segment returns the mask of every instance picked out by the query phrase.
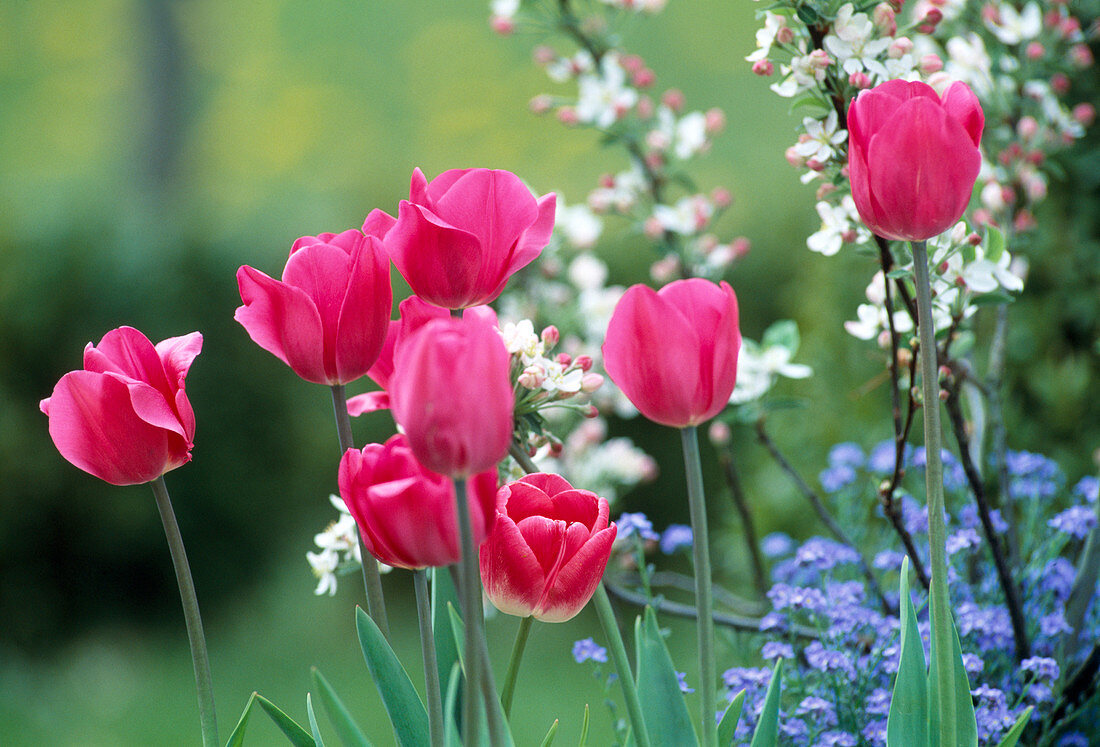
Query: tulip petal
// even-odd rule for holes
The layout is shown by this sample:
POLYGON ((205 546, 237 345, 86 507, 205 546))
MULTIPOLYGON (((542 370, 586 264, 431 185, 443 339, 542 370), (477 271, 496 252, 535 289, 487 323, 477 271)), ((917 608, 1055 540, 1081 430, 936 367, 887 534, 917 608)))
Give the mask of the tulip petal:
MULTIPOLYGON (((428 180, 419 167, 415 167, 410 180, 410 194, 409 201, 416 204, 424 205, 430 208, 435 203, 429 192, 430 186, 428 180)), ((458 178, 457 176, 449 177, 447 175, 456 173, 460 175, 465 171, 454 170, 442 173, 439 178, 449 179, 453 180, 458 178)))
POLYGON ((984 113, 977 97, 964 82, 954 82, 944 93, 942 99, 942 107, 947 113, 961 124, 970 137, 975 147, 979 147, 984 126, 984 113))
POLYGON ((380 209, 374 209, 367 216, 362 227, 362 232, 368 236, 373 236, 379 239, 384 239, 389 230, 396 224, 397 220, 380 209))
POLYGON ((481 545, 479 557, 480 572, 486 593, 494 605, 502 612, 519 616, 529 616, 535 608, 544 588, 544 575, 536 556, 532 553, 519 529, 508 516, 498 515, 496 524, 487 541, 481 545))
POLYGON ((347 407, 349 414, 354 417, 368 413, 388 409, 390 408, 389 397, 388 393, 384 391, 374 391, 351 397, 347 401, 347 407))
POLYGON ((398 564, 409 569, 428 566, 439 567, 453 564, 461 558, 454 502, 453 488, 448 484, 437 490, 425 491, 419 478, 407 478, 403 480, 378 484, 367 489, 367 502, 371 511, 377 518, 373 525, 377 536, 394 549, 397 557, 404 561, 398 564))
POLYGON ((537 620, 547 622, 564 622, 575 616, 587 603, 594 593, 603 576, 617 531, 615 526, 611 525, 588 540, 573 557, 567 560, 558 571, 554 583, 549 584, 534 614, 537 620))
POLYGON ((89 344, 85 349, 84 358, 84 370, 100 373, 112 372, 121 374, 125 377, 146 383, 162 393, 165 398, 173 398, 176 386, 170 386, 161 357, 152 342, 141 332, 131 327, 124 326, 107 332, 98 345, 93 347, 89 344))
POLYGON ((194 332, 186 335, 166 339, 156 344, 155 349, 163 364, 164 369, 170 384, 180 389, 192 363, 201 352, 203 341, 202 333, 194 332))
POLYGON ((521 269, 538 257, 542 250, 548 245, 554 228, 556 217, 556 196, 553 192, 538 198, 536 204, 537 216, 534 222, 523 233, 518 240, 515 251, 507 269, 509 275, 521 269))
POLYGON ((617 305, 609 323, 603 350, 605 368, 614 382, 646 417, 658 423, 675 427, 685 427, 702 411, 695 399, 700 374, 700 345, 698 333, 684 315, 646 286, 637 285, 628 289, 617 305))
POLYGON ((524 539, 525 543, 538 561, 544 575, 548 581, 561 561, 567 527, 567 523, 542 516, 535 515, 527 517, 515 523, 524 539))
POLYGON ((111 484, 126 485, 148 482, 188 460, 187 446, 179 436, 150 424, 137 415, 131 405, 131 392, 126 380, 115 374, 105 374, 85 370, 69 372, 58 382, 48 403, 50 435, 62 456, 77 467, 111 484))
POLYGON ((565 521, 571 525, 578 524, 582 525, 590 532, 594 529, 603 529, 606 525, 606 516, 603 526, 597 526, 600 518, 600 505, 596 494, 586 490, 576 489, 570 489, 553 495, 551 499, 553 503, 553 513, 548 515, 555 519, 565 521))
POLYGON ((300 289, 311 299, 319 314, 323 333, 323 361, 327 381, 344 383, 340 376, 337 361, 337 340, 340 315, 347 292, 352 259, 342 248, 328 244, 316 244, 300 250, 291 256, 284 269, 282 279, 285 284, 300 289))
POLYGON ((474 169, 463 174, 435 200, 432 211, 451 225, 461 228, 477 236, 480 243, 489 253, 496 267, 488 267, 485 279, 494 278, 506 267, 516 246, 517 239, 540 217, 538 208, 530 191, 517 176, 507 171, 480 169, 474 169))
POLYGON ((936 103, 922 97, 909 100, 900 106, 891 121, 871 139, 867 157, 870 164, 904 163, 904 168, 871 168, 869 183, 884 216, 889 218, 887 238, 922 240, 937 235, 951 226, 966 209, 980 166, 980 156, 960 122, 951 117, 936 103))
POLYGON ((553 497, 559 493, 566 491, 573 490, 572 485, 563 477, 557 474, 551 473, 536 473, 526 475, 517 482, 532 486, 543 492, 546 496, 553 497))
POLYGON ((399 206, 398 221, 386 236, 386 249, 394 264, 416 294, 425 301, 446 308, 461 308, 477 301, 477 282, 485 249, 473 234, 449 224, 425 208, 403 200, 399 206))
POLYGON ((350 275, 340 310, 335 345, 336 370, 340 381, 345 383, 359 378, 367 373, 379 356, 386 337, 392 305, 392 292, 389 273, 389 262, 381 241, 369 236, 351 255, 350 275))
POLYGON ((237 309, 234 317, 246 330, 253 341, 288 365, 302 378, 313 383, 330 384, 330 380, 325 370, 323 358, 323 333, 320 314, 313 302, 304 291, 273 279, 248 265, 238 269, 237 278, 243 305, 237 309))

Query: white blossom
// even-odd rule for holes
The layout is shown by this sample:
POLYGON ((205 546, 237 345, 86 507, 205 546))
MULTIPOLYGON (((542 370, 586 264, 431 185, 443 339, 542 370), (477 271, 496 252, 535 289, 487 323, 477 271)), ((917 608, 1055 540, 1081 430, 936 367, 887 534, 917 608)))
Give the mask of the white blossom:
POLYGON ((997 6, 998 23, 987 20, 986 25, 993 34, 1003 43, 1007 45, 1015 45, 1038 36, 1042 28, 1042 15, 1038 4, 1032 0, 1023 8, 1022 12, 1018 12, 1014 6, 1008 3, 1002 3, 997 6))
POLYGON ((567 206, 559 195, 556 206, 555 229, 561 231, 567 242, 578 249, 585 249, 594 245, 600 236, 603 226, 602 222, 586 204, 579 204, 567 206))
POLYGON ((838 129, 838 116, 835 110, 831 110, 824 120, 820 120, 809 117, 803 118, 803 126, 809 138, 798 143, 794 147, 795 151, 802 157, 815 160, 823 164, 832 158, 836 153, 835 148, 845 141, 847 137, 847 130, 838 129))
POLYGON ((619 63, 617 53, 608 53, 602 58, 598 74, 585 73, 578 77, 579 97, 575 109, 579 121, 594 124, 598 127, 607 129, 638 101, 637 91, 626 85, 626 72, 619 63))
POLYGON ((854 13, 854 6, 850 3, 845 3, 838 11, 832 32, 824 38, 824 47, 834 57, 848 75, 864 70, 883 79, 887 77, 886 69, 878 59, 888 48, 892 40, 888 38, 875 38, 875 28, 866 13, 854 13))
POLYGON ((681 198, 675 205, 656 204, 654 208, 653 215, 663 229, 669 231, 683 235, 692 235, 700 231, 708 222, 714 211, 713 204, 700 194, 681 198))
POLYGON ((591 252, 583 252, 575 257, 570 263, 567 270, 567 275, 571 283, 580 291, 601 289, 606 281, 608 274, 608 266, 591 252))
POLYGON ((750 62, 755 62, 767 58, 771 52, 771 48, 775 43, 776 37, 780 29, 786 26, 785 18, 770 12, 764 12, 765 24, 763 28, 757 30, 755 37, 758 48, 744 59, 750 62))
POLYGON ((822 220, 822 228, 807 238, 807 245, 809 249, 827 256, 835 255, 845 242, 854 243, 861 243, 869 239, 870 235, 860 221, 854 201, 850 195, 845 195, 839 205, 833 205, 826 201, 821 201, 816 204, 816 209, 822 220))

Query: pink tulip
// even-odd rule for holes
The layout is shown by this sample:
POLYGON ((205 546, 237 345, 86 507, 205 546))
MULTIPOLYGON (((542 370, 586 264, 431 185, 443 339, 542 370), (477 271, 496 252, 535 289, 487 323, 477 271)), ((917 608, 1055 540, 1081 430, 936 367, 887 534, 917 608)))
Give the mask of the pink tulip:
POLYGON ((383 238, 388 254, 415 294, 427 302, 444 308, 455 309, 490 303, 501 293, 510 276, 536 258, 549 241, 555 219, 555 194, 536 199, 518 177, 508 171, 483 169, 449 170, 429 182, 418 168, 412 176, 409 201, 401 201, 397 220, 380 210, 373 210, 364 222, 363 232, 383 238))
POLYGON ((394 418, 407 434, 409 443, 418 460, 430 470, 452 477, 463 477, 493 468, 507 453, 512 438, 514 397, 510 375, 510 359, 498 330, 477 318, 430 320, 400 343, 390 384, 390 402, 394 418))
POLYGON ((189 461, 195 429, 195 417, 183 386, 191 363, 201 350, 202 336, 197 332, 163 341, 154 346, 141 332, 128 326, 107 332, 97 347, 89 343, 84 350, 84 369, 65 374, 54 388, 52 397, 42 400, 40 408, 49 418, 49 434, 63 457, 79 468, 113 485, 128 485, 146 483, 189 461))
MULTIPOLYGON (((353 416, 390 408, 388 391, 393 374, 396 351, 405 339, 426 323, 434 319, 446 319, 450 317, 447 310, 427 303, 415 296, 410 296, 399 304, 400 319, 390 321, 387 334, 378 358, 366 374, 383 390, 369 392, 349 398, 347 402, 349 413, 353 416)), ((462 317, 478 319, 493 326, 497 325, 496 313, 488 306, 466 308, 462 317)))
POLYGON ((942 233, 958 220, 967 207, 982 160, 978 149, 985 119, 978 99, 964 83, 955 82, 940 97, 925 83, 892 80, 860 93, 848 110, 849 171, 854 201, 864 223, 875 233, 887 239, 924 240, 942 233))
MULTIPOLYGON (((451 565, 461 559, 461 547, 457 527, 454 485, 451 479, 427 470, 416 460, 404 435, 392 436, 385 444, 370 444, 361 450, 349 449, 342 458, 339 470, 340 494, 357 522, 365 548, 377 559, 389 565, 411 569, 451 565)), ((493 524, 497 477, 495 468, 472 476, 467 482, 467 495, 475 543, 480 543, 488 536, 493 524)))
POLYGON ((738 355, 741 343, 736 296, 728 284, 694 278, 675 281, 656 291, 644 285, 635 285, 628 289, 616 306, 609 324, 603 348, 605 369, 611 378, 643 415, 658 423, 675 427, 694 426, 713 417, 724 408, 735 385, 738 355))
POLYGON ((300 238, 293 245, 280 282, 249 266, 242 266, 236 275, 243 304, 234 316, 244 327, 254 342, 286 363, 303 379, 315 383, 331 385, 344 384, 363 376, 378 357, 386 334, 392 303, 388 262, 380 241, 352 229, 339 234, 324 233, 300 238))
POLYGON ((564 622, 575 616, 591 598, 602 578, 617 531, 615 524, 609 524, 609 506, 607 500, 587 490, 574 489, 564 478, 553 474, 531 474, 502 487, 497 494, 496 522, 488 539, 480 548, 480 572, 487 596, 498 609, 506 613, 523 617, 532 616, 544 622, 564 622))

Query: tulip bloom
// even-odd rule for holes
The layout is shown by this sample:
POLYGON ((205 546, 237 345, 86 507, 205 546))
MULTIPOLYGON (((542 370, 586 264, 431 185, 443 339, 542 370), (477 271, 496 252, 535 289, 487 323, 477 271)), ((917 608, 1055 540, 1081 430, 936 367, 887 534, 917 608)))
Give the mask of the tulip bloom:
POLYGON ((49 434, 62 456, 79 468, 113 485, 129 485, 149 482, 190 460, 195 428, 195 416, 184 389, 184 381, 192 361, 201 352, 202 336, 197 332, 163 341, 154 346, 141 332, 128 326, 107 332, 97 347, 89 343, 84 350, 84 369, 65 374, 54 388, 52 396, 41 401, 40 408, 49 418, 49 434))
POLYGON ((379 209, 371 212, 363 226, 365 233, 383 238, 388 255, 417 296, 437 306, 454 310, 489 303, 500 295, 511 275, 534 260, 549 242, 555 219, 555 197, 552 193, 536 199, 517 176, 507 171, 482 169, 449 170, 429 182, 418 168, 412 174, 409 200, 400 202, 397 220, 379 209))
POLYGON ((656 291, 642 284, 630 287, 617 304, 610 320, 603 347, 604 365, 609 376, 644 416, 658 423, 679 428, 697 425, 715 416, 727 403, 736 381, 737 361, 741 340, 736 296, 728 284, 695 278, 675 281, 656 291))
MULTIPOLYGON (((461 559, 461 545, 457 525, 454 484, 452 480, 428 470, 417 461, 404 435, 397 434, 382 444, 370 444, 361 450, 349 449, 342 458, 339 470, 340 494, 357 523, 365 548, 377 559, 388 565, 410 569, 451 565, 461 559)), ((470 477, 467 484, 467 495, 475 544, 484 541, 493 526, 497 476, 494 468, 470 477)))
POLYGON ((506 455, 512 438, 514 397, 510 374, 510 357, 496 328, 475 318, 430 320, 400 343, 390 384, 390 402, 395 421, 404 429, 414 455, 429 469, 456 479, 493 468, 506 455))
POLYGON ((392 295, 387 258, 379 240, 352 229, 339 234, 326 233, 299 238, 292 247, 280 282, 249 266, 242 266, 236 275, 243 304, 234 315, 256 343, 291 367, 303 379, 318 384, 341 385, 363 376, 377 359, 386 335, 392 303, 392 295))
POLYGON ((860 93, 850 106, 847 120, 849 133, 849 169, 853 198, 863 222, 877 235, 896 240, 926 240, 953 226, 967 208, 981 162, 979 146, 985 118, 978 99, 964 83, 955 82, 940 97, 925 83, 892 80, 860 93))
POLYGON ((480 548, 480 571, 486 594, 495 606, 503 612, 523 617, 532 616, 544 622, 564 622, 575 616, 591 598, 603 575, 617 531, 616 526, 609 523, 609 506, 607 500, 587 490, 574 489, 564 478, 553 474, 531 474, 501 488, 497 494, 496 522, 488 539, 480 548))

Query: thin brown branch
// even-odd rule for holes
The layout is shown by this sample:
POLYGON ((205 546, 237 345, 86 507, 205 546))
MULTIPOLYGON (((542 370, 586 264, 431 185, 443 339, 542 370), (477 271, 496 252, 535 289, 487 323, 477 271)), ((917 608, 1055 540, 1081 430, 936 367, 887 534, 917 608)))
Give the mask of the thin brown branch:
POLYGON ((761 597, 765 596, 768 589, 768 583, 754 523, 732 454, 728 448, 722 446, 718 451, 719 463, 728 486, 733 504, 741 519, 745 543, 749 553, 754 584, 761 597))

